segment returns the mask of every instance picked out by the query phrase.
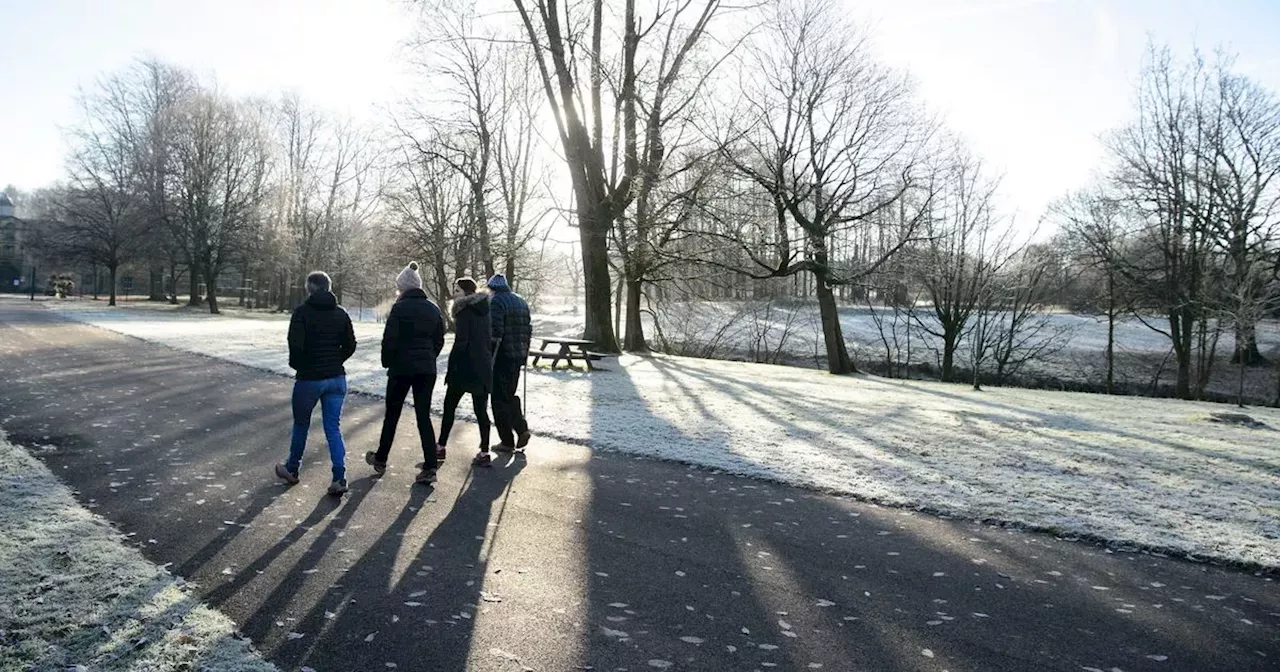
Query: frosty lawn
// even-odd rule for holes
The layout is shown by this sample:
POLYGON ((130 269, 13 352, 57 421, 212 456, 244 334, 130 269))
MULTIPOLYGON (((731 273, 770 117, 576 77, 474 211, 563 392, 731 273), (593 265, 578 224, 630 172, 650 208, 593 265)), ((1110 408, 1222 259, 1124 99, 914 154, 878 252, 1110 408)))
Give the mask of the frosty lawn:
MULTIPOLYGON (((814 370, 681 358, 624 356, 605 373, 531 371, 527 379, 529 419, 535 433, 593 447, 656 457, 967 518, 1000 520, 1071 535, 1085 535, 1179 553, 1280 568, 1280 411, 1250 408, 1249 415, 1268 426, 1261 429, 1209 422, 1210 414, 1233 410, 1224 406, 1168 400, 1008 389, 971 392, 966 386, 860 377, 836 378, 814 370)), ((211 316, 184 311, 112 310, 79 302, 53 306, 68 317, 157 343, 286 375, 285 318, 211 316)), ((380 324, 356 324, 359 349, 347 368, 352 389, 381 395, 386 377, 379 364, 380 324)), ((277 440, 284 446, 289 428, 281 427, 277 440)))
POLYGON ((123 544, 118 533, 107 522, 77 504, 69 490, 43 464, 0 436, 0 556, 0 604, 6 605, 0 620, 0 669, 169 671, 209 669, 234 672, 271 672, 277 668, 261 660, 244 641, 233 636, 234 624, 221 614, 197 603, 180 581, 123 544))

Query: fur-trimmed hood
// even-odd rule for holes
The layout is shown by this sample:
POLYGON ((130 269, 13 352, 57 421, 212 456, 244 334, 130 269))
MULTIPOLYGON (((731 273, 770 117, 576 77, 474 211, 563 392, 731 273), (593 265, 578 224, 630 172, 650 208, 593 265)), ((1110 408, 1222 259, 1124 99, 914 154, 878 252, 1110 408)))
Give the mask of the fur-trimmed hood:
POLYGON ((476 292, 454 300, 451 306, 451 315, 456 318, 462 310, 475 306, 476 312, 482 315, 487 315, 489 312, 489 305, 490 297, 488 293, 482 292, 476 292))

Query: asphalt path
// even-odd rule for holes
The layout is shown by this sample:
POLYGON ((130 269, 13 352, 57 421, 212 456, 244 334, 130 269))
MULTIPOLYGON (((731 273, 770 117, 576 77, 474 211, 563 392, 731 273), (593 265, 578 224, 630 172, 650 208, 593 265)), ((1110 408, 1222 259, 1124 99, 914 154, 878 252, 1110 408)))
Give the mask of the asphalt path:
POLYGON ((403 415, 387 475, 377 478, 361 457, 377 443, 384 401, 359 394, 348 397, 344 418, 351 492, 341 499, 325 496, 330 470, 317 410, 300 486, 286 487, 271 472, 288 450, 290 379, 144 342, 66 320, 36 304, 0 298, 0 429, 36 454, 77 491, 80 501, 113 522, 146 556, 196 585, 202 598, 231 617, 264 655, 285 670, 1026 670, 1280 670, 1280 593, 1274 576, 900 510, 670 463, 536 439, 526 457, 502 458, 486 471, 469 467, 476 439, 474 425, 459 425, 435 488, 413 485, 414 463, 421 459, 412 412, 403 415))

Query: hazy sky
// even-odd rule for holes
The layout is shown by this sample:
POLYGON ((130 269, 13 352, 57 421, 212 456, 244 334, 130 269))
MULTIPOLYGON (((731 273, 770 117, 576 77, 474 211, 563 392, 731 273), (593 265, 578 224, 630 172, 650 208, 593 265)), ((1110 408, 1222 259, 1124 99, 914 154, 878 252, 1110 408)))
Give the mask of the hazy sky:
MULTIPOLYGON (((1240 54, 1241 69, 1280 92, 1280 0, 843 0, 849 11, 873 25, 876 46, 888 62, 912 71, 925 98, 1004 178, 1004 194, 1027 224, 1036 219, 1050 200, 1087 181, 1100 157, 1097 134, 1125 120, 1147 35, 1181 50, 1225 44, 1240 54)), ((90 86, 100 74, 125 67, 135 56, 150 55, 214 76, 226 91, 241 94, 295 90, 308 100, 346 115, 375 116, 410 86, 400 46, 414 23, 402 3, 379 0, 0 0, 0 182, 30 189, 60 178, 64 145, 59 128, 76 120, 74 96, 78 86, 90 86)))

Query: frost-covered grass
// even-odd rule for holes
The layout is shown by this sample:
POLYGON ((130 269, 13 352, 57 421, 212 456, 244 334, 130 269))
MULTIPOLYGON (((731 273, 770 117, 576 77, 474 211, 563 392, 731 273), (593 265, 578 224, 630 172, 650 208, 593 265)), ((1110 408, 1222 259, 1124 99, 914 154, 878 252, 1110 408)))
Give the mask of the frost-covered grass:
POLYGON ((269 672, 277 669, 254 653, 247 641, 234 636, 234 624, 221 614, 197 602, 181 580, 146 560, 139 551, 125 546, 119 533, 104 520, 78 504, 69 490, 41 462, 0 436, 0 579, 0 670, 95 670, 146 671, 211 670, 237 672, 269 672))
MULTIPOLYGON (((1000 520, 1071 535, 1084 535, 1179 553, 1280 568, 1280 412, 1264 408, 1247 411, 1267 429, 1209 422, 1212 414, 1231 409, 1214 404, 1004 388, 976 393, 961 385, 861 377, 832 377, 816 370, 687 358, 623 356, 600 373, 531 371, 527 379, 529 418, 535 433, 592 447, 669 459, 745 475, 969 518, 1000 520)), ((287 375, 286 321, 123 310, 68 304, 60 306, 68 317, 176 348, 287 375)), ((381 395, 386 379, 379 363, 380 324, 358 324, 359 349, 347 367, 352 389, 381 395)))

